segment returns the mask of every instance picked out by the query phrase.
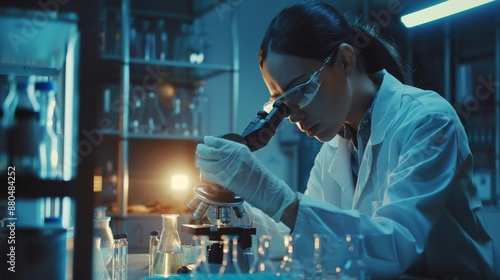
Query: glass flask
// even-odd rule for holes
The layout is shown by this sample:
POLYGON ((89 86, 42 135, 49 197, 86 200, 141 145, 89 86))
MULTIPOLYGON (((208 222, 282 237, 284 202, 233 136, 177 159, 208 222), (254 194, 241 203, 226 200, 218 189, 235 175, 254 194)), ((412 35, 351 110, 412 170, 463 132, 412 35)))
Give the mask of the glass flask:
POLYGON ((369 279, 366 269, 366 265, 362 258, 363 254, 362 249, 362 245, 363 235, 355 235, 347 234, 345 240, 348 246, 348 258, 340 274, 340 280, 364 280, 369 279))
POLYGON ((296 251, 294 251, 294 248, 301 236, 297 234, 293 236, 291 235, 284 235, 284 244, 286 251, 286 253, 281 263, 277 274, 280 278, 285 279, 305 279, 305 269, 301 262, 298 260, 296 251))
POLYGON ((109 225, 111 218, 109 217, 98 217, 94 219, 93 233, 94 237, 98 237, 101 239, 100 244, 100 249, 105 266, 107 266, 111 260, 113 255, 113 246, 114 240, 112 231, 109 225))
POLYGON ((194 279, 201 278, 211 278, 212 274, 207 258, 207 246, 209 246, 209 241, 208 236, 202 235, 198 236, 194 235, 192 238, 195 243, 196 250, 197 252, 197 256, 195 264, 195 268, 191 272, 191 277, 196 278, 194 279))
POLYGON ((266 274, 275 276, 277 272, 270 258, 270 246, 271 236, 267 235, 262 235, 259 239, 258 243, 257 256, 250 269, 248 274, 266 274))
POLYGON ((239 248, 238 241, 239 237, 230 235, 223 235, 221 237, 223 244, 223 254, 222 265, 219 271, 219 277, 222 278, 230 275, 237 278, 242 278, 243 276, 238 260, 238 256, 241 255, 239 248))
POLYGON ((168 55, 168 35, 166 31, 165 30, 165 21, 161 19, 157 21, 156 28, 156 53, 154 57, 155 59, 163 61, 167 59, 168 55))
POLYGON ((101 243, 101 238, 99 237, 94 237, 93 240, 93 248, 92 279, 95 280, 105 280, 110 279, 109 275, 106 269, 106 265, 105 264, 102 256, 100 247, 101 243))
POLYGON ((132 133, 139 133, 141 117, 143 113, 143 109, 145 96, 147 94, 143 93, 138 94, 133 91, 131 92, 130 101, 130 105, 129 126, 129 131, 132 133))
POLYGON ((177 222, 178 214, 162 214, 162 228, 160 238, 160 243, 158 247, 158 250, 155 255, 153 266, 153 277, 167 277, 174 274, 177 274, 178 269, 186 265, 186 263, 181 244, 177 226, 177 222))

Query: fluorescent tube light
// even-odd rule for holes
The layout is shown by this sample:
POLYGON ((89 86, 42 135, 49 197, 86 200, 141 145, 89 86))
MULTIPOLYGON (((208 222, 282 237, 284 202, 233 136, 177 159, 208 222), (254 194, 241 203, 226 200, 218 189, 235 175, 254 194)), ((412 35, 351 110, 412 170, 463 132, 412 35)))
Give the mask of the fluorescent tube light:
POLYGON ((495 1, 496 0, 449 0, 447 1, 409 14, 401 17, 401 20, 406 27, 409 28, 413 27, 436 20, 442 18, 483 5, 487 3, 495 1))

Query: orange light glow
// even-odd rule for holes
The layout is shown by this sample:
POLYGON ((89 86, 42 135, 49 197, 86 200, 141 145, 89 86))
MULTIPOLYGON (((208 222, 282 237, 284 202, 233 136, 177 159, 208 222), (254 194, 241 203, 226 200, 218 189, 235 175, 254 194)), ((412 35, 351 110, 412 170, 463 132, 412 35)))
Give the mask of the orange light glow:
POLYGON ((182 190, 187 189, 188 185, 188 177, 185 175, 173 175, 171 181, 171 185, 172 189, 182 190))

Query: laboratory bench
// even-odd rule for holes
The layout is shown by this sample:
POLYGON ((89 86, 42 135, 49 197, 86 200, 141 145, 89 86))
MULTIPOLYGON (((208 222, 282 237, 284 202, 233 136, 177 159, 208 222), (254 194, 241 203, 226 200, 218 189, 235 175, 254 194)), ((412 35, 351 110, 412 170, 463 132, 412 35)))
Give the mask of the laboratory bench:
MULTIPOLYGON (((127 274, 127 280, 138 280, 149 279, 148 272, 148 254, 129 254, 129 262, 127 274)), ((428 280, 429 278, 420 277, 416 276, 408 275, 403 275, 396 279, 403 280, 428 280)), ((254 275, 244 274, 244 279, 279 279, 281 278, 268 276, 266 277, 257 277, 254 275)), ((175 275, 168 277, 175 279, 190 279, 189 274, 181 274, 175 275)), ((276 260, 275 264, 277 267, 280 263, 276 260)), ((217 279, 216 277, 208 278, 209 279, 217 279)), ((338 279, 333 277, 330 279, 338 279)), ((229 276, 228 279, 232 279, 229 276)))

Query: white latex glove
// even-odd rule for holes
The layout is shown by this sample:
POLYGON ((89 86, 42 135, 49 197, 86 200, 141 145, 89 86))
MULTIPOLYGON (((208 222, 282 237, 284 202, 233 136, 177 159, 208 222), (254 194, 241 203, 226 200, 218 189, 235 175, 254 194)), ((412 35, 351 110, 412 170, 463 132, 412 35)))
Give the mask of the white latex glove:
POLYGON ((276 221, 279 222, 284 210, 295 200, 295 194, 286 183, 267 170, 245 145, 221 138, 210 136, 206 136, 203 144, 198 145, 196 151, 197 158, 196 163, 199 168, 202 180, 218 184, 240 196, 247 201, 253 204, 276 221))

